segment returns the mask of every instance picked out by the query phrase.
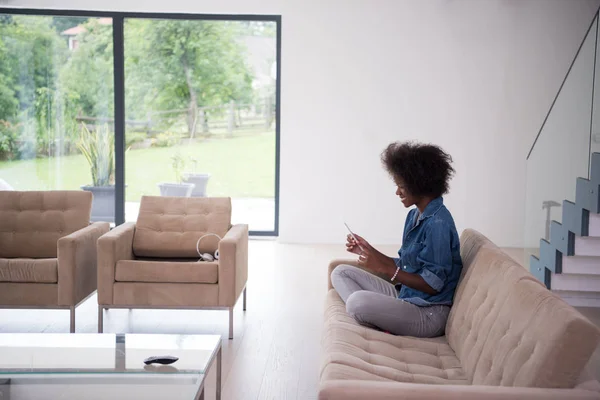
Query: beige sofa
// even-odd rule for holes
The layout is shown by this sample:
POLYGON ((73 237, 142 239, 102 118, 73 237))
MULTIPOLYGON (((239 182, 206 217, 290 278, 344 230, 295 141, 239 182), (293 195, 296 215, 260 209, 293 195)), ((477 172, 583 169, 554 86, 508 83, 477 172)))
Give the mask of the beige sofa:
POLYGON ((109 224, 100 222, 89 224, 92 200, 92 193, 83 191, 0 191, 0 308, 39 308, 70 309, 70 331, 75 332, 75 308, 96 290, 96 241, 100 236, 109 231, 109 224))
MULTIPOLYGON (((344 304, 330 284, 326 304, 319 400, 345 399, 444 399, 600 399, 600 384, 582 372, 600 340, 600 331, 578 312, 548 290, 529 273, 482 235, 472 230, 466 230, 461 237, 461 251, 464 267, 446 328, 446 336, 432 339, 395 336, 358 325, 346 312, 344 304)), ((341 263, 346 261, 338 260, 331 263, 329 273, 341 263)))
POLYGON ((229 309, 229 338, 233 338, 233 308, 243 292, 243 309, 246 310, 246 284, 248 273, 248 226, 243 224, 231 226, 231 200, 227 198, 192 198, 143 196, 141 202, 137 223, 122 224, 103 236, 98 241, 98 331, 103 332, 103 311, 110 308, 229 309), (197 241, 207 233, 218 234, 222 239, 212 236, 206 237, 199 242, 200 253, 213 253, 218 249, 220 253, 219 261, 212 262, 198 262, 197 241))

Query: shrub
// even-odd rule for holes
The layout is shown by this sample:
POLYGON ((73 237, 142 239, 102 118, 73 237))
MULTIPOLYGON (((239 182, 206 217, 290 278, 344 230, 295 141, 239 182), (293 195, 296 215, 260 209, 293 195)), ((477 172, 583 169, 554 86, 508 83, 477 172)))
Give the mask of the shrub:
POLYGON ((167 131, 163 133, 158 134, 152 142, 152 146, 159 147, 170 147, 178 144, 181 138, 180 134, 167 131))
POLYGON ((19 125, 12 124, 8 121, 0 120, 0 160, 11 160, 19 157, 19 145, 18 141, 19 137, 19 125))
POLYGON ((114 164, 114 135, 110 132, 107 124, 103 125, 101 128, 97 127, 91 132, 83 122, 82 124, 80 139, 78 143, 78 147, 87 160, 91 171, 93 186, 108 186, 113 182, 114 164))

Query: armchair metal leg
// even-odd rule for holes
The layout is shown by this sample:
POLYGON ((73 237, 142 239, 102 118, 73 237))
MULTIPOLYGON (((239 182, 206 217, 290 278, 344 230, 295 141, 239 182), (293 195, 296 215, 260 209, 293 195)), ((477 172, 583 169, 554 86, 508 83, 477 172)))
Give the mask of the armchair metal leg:
POLYGON ((103 333, 103 313, 104 309, 102 306, 98 306, 98 333, 103 333))
POLYGON ((246 311, 247 297, 247 288, 245 287, 243 291, 243 311, 246 311))
POLYGON ((233 315, 234 307, 229 307, 229 339, 233 339, 233 315))
POLYGON ((75 333, 75 306, 70 306, 70 333, 75 333))

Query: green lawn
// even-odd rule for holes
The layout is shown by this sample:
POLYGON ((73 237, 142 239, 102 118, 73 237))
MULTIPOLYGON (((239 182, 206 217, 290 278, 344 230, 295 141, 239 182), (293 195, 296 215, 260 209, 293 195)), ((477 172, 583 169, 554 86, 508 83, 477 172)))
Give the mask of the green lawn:
MULTIPOLYGON (((177 146, 161 148, 155 147, 146 149, 130 150, 126 155, 126 201, 139 201, 141 195, 159 195, 158 182, 175 182, 175 175, 171 166, 171 158, 178 150, 187 162, 185 171, 191 171, 193 167, 190 157, 198 159, 197 173, 205 172, 211 174, 207 191, 209 196, 252 197, 274 197, 275 183, 275 133, 267 133, 229 138, 214 138, 187 146, 177 146)), ((91 183, 91 176, 87 163, 81 154, 63 157, 17 161, 0 161, 0 178, 6 181, 17 190, 40 190, 63 189, 77 190, 83 185, 91 183)))

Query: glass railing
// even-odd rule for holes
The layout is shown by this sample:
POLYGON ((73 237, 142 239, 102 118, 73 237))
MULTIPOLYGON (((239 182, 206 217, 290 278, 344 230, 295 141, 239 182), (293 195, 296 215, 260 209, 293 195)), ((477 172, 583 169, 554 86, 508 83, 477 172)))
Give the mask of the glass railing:
POLYGON ((598 110, 600 102, 600 64, 596 62, 598 41, 598 16, 592 23, 586 36, 553 103, 527 158, 525 226, 525 265, 529 267, 530 255, 539 255, 540 239, 550 240, 550 231, 551 221, 562 222, 563 200, 575 202, 577 177, 589 178, 590 154, 594 151, 600 151, 600 117, 598 110))

